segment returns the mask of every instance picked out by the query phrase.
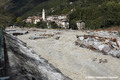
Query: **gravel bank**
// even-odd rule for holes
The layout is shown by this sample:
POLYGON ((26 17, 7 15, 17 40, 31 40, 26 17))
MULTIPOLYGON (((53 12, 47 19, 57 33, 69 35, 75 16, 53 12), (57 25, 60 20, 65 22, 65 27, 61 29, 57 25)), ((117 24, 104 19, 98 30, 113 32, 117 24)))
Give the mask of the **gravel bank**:
POLYGON ((109 56, 104 55, 98 52, 91 51, 91 50, 79 47, 75 45, 74 41, 76 41, 77 40, 76 35, 81 35, 85 34, 85 32, 79 31, 75 31, 69 30, 71 31, 59 31, 61 32, 59 41, 57 40, 53 37, 46 39, 42 39, 30 40, 29 37, 39 32, 31 32, 28 34, 17 36, 18 38, 27 43, 27 45, 32 47, 34 51, 40 55, 47 60, 57 68, 65 75, 69 77, 74 80, 120 80, 120 61, 119 59, 109 56), (107 78, 99 79, 88 79, 89 76, 100 77, 119 77, 115 79, 105 79, 107 78), (106 59, 109 61, 106 63, 99 63, 99 60, 93 61, 93 58, 102 59, 106 59))

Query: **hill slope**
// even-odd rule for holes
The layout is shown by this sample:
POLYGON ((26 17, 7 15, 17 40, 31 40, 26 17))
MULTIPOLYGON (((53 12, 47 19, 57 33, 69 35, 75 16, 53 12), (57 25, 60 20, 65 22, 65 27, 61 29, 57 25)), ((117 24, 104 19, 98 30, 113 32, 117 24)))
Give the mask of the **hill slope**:
POLYGON ((22 19, 24 19, 29 16, 32 15, 41 15, 41 12, 44 7, 46 11, 46 15, 63 14, 69 14, 70 21, 70 25, 74 30, 75 22, 76 20, 80 20, 80 19, 85 21, 86 25, 86 27, 93 29, 109 27, 110 26, 118 26, 120 25, 119 20, 120 22, 120 7, 119 0, 99 0, 101 1, 95 0, 56 0, 24 0, 12 0, 13 4, 13 8, 10 9, 10 13, 12 13, 18 16, 22 17, 22 19))

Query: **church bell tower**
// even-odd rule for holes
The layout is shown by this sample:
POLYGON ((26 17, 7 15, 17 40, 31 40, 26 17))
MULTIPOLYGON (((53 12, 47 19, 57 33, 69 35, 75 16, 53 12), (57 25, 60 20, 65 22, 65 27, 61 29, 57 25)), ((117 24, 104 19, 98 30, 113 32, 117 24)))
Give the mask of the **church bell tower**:
POLYGON ((43 7, 42 16, 43 21, 45 21, 45 9, 43 7))

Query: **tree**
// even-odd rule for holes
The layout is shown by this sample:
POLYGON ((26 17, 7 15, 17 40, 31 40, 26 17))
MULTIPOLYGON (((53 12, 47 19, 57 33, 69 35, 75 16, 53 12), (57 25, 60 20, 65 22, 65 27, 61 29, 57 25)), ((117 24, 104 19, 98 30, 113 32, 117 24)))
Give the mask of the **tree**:
POLYGON ((5 26, 9 21, 9 19, 7 15, 6 17, 8 5, 10 4, 10 0, 0 0, 0 25, 1 27, 5 27, 5 26))
POLYGON ((58 29, 60 27, 54 22, 51 23, 51 28, 56 29, 58 29))
POLYGON ((22 24, 22 18, 21 17, 17 17, 15 24, 19 26, 23 25, 22 24))
POLYGON ((104 26, 108 26, 115 25, 119 24, 119 22, 120 18, 119 20, 120 15, 119 17, 120 11, 120 4, 119 4, 114 1, 107 1, 109 2, 104 2, 102 5, 101 11, 102 15, 103 21, 104 26))
POLYGON ((47 28, 47 26, 46 22, 40 21, 42 22, 38 22, 36 25, 37 28, 42 28, 43 29, 47 28))
POLYGON ((13 14, 9 14, 11 15, 8 15, 9 20, 8 25, 14 25, 14 24, 16 21, 16 16, 13 14))
POLYGON ((70 27, 68 28, 73 29, 77 30, 78 29, 76 23, 76 22, 77 21, 73 20, 71 21, 70 22, 70 27))

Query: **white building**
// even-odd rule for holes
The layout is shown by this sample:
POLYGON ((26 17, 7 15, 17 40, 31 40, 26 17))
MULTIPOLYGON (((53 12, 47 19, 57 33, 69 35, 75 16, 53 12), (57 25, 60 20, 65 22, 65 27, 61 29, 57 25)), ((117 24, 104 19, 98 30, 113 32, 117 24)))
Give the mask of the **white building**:
POLYGON ((53 21, 54 19, 54 17, 52 16, 47 16, 46 19, 48 21, 53 21))
POLYGON ((58 19, 66 19, 67 17, 67 15, 62 15, 58 16, 58 19))
POLYGON ((38 16, 30 16, 32 17, 28 17, 26 20, 26 23, 31 23, 36 24, 42 20, 42 18, 38 16))
POLYGON ((78 30, 84 29, 85 27, 85 22, 81 20, 77 20, 79 21, 76 21, 76 24, 78 28, 78 30))
POLYGON ((57 15, 47 16, 46 18, 45 13, 45 9, 43 9, 42 12, 42 17, 37 16, 33 16, 29 17, 26 19, 26 23, 32 23, 36 24, 41 21, 45 21, 50 29, 51 26, 49 24, 53 22, 55 22, 59 27, 67 29, 65 28, 69 28, 69 20, 67 16, 68 15, 57 15))
POLYGON ((36 24, 41 21, 40 18, 34 18, 34 19, 33 23, 36 24))
POLYGON ((32 17, 28 17, 26 20, 26 23, 32 23, 32 17))
POLYGON ((58 24, 61 28, 65 28, 65 29, 69 28, 69 21, 65 19, 64 20, 60 20, 59 19, 58 24))

